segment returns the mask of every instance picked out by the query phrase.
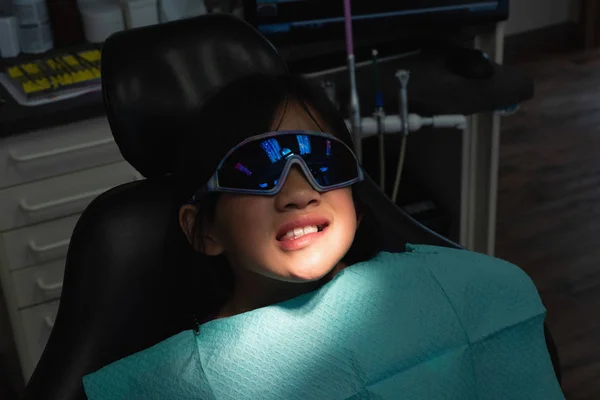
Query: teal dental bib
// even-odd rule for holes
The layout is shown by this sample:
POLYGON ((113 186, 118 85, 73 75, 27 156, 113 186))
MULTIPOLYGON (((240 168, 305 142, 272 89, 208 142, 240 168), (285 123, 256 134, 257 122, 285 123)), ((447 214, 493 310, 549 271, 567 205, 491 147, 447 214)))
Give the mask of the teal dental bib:
POLYGON ((355 399, 564 399, 555 376, 544 338, 543 326, 545 311, 534 285, 524 272, 510 263, 473 252, 431 246, 409 245, 409 252, 399 254, 381 253, 371 260, 347 268, 320 289, 285 302, 204 324, 197 335, 192 330, 182 332, 148 349, 116 362, 83 378, 88 400, 145 399, 176 400, 195 399, 215 400, 234 399, 264 400, 355 399))

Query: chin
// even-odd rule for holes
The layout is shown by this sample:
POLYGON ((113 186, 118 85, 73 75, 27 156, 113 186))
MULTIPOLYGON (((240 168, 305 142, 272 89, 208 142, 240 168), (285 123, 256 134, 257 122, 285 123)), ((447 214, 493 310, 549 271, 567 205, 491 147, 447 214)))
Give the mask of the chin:
POLYGON ((294 283, 309 283, 318 281, 324 278, 331 270, 327 270, 322 273, 316 273, 313 271, 306 271, 306 273, 302 273, 305 271, 291 272, 288 281, 294 283))
POLYGON ((315 256, 312 260, 308 259, 301 261, 296 261, 292 263, 296 265, 289 265, 287 269, 288 280, 291 282, 302 283, 306 283, 318 281, 322 279, 336 267, 338 263, 337 259, 326 260, 321 257, 315 256))

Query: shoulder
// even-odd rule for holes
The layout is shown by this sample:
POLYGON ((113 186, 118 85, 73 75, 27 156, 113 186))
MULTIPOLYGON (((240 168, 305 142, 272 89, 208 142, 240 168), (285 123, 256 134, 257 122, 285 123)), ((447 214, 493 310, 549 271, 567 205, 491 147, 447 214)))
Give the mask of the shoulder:
POLYGON ((409 251, 422 257, 426 268, 447 287, 458 286, 466 289, 473 285, 485 287, 489 289, 496 288, 502 288, 507 290, 512 288, 515 293, 538 293, 533 282, 523 269, 505 260, 472 251, 435 246, 419 245, 408 245, 409 251))
POLYGON ((388 264, 407 265, 429 275, 452 305, 457 315, 468 329, 486 325, 486 329, 493 330, 503 326, 510 326, 544 314, 545 310, 533 281, 521 268, 504 260, 471 251, 426 245, 407 245, 407 253, 382 253, 376 257, 388 264))
MULTIPOLYGON (((93 373, 85 376, 83 380, 84 388, 89 399, 103 399, 108 397, 116 399, 136 398, 145 393, 154 395, 158 394, 156 386, 165 381, 171 381, 185 371, 195 367, 196 361, 199 357, 194 332, 189 330, 175 335, 149 348, 112 363, 93 373)), ((156 398, 151 396, 147 398, 156 398)))

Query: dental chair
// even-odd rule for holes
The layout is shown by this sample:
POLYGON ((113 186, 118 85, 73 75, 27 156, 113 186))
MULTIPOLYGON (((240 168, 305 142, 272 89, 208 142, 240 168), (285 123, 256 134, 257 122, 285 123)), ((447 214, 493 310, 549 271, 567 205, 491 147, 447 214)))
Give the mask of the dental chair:
MULTIPOLYGON (((185 128, 185 119, 197 113, 217 90, 237 78, 256 72, 287 73, 286 65, 272 45, 247 23, 228 15, 210 15, 123 32, 111 36, 104 44, 102 62, 104 103, 112 132, 124 158, 147 179, 116 187, 97 197, 82 214, 73 233, 67 257, 63 291, 54 327, 44 352, 25 390, 24 400, 77 400, 86 398, 82 386, 82 377, 112 362, 149 347, 183 330, 192 329, 203 316, 203 302, 209 303, 208 295, 193 288, 190 269, 175 256, 186 240, 178 226, 177 208, 172 193, 175 187, 173 171, 177 133, 185 128)), ((459 246, 421 225, 388 200, 368 175, 355 194, 370 208, 372 221, 380 227, 383 251, 402 252, 406 242, 454 247, 459 246)), ((560 375, 555 346, 547 331, 548 345, 556 371, 560 375)))

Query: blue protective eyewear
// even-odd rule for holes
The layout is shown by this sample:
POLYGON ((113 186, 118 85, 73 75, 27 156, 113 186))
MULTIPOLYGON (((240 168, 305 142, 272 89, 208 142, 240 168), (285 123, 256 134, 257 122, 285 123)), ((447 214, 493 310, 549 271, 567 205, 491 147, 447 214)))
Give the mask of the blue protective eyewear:
POLYGON ((215 172, 204 187, 193 196, 192 201, 196 201, 202 194, 209 192, 224 192, 261 195, 275 195, 280 191, 291 168, 295 164, 299 166, 314 189, 319 192, 323 192, 349 186, 364 179, 364 173, 353 151, 342 141, 330 134, 310 131, 276 131, 253 136, 243 141, 231 149, 220 162, 215 172))

